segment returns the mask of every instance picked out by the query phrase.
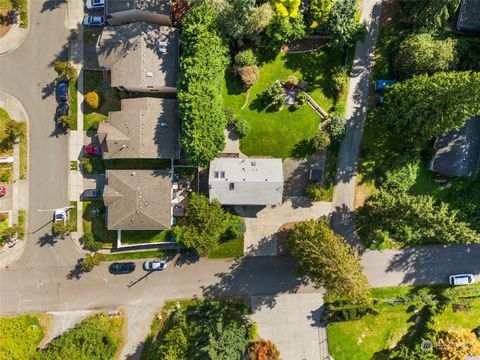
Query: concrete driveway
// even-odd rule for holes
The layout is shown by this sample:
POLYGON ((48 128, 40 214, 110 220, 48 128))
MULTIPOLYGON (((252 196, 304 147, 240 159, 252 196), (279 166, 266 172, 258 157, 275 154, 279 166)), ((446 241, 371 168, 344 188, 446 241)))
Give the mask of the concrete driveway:
POLYGON ((277 255, 277 233, 280 227, 285 223, 302 221, 328 215, 331 210, 331 202, 322 202, 312 203, 305 197, 288 198, 284 203, 278 206, 258 207, 236 207, 237 213, 244 217, 246 226, 244 245, 244 254, 250 256, 270 256, 277 255))
POLYGON ((323 304, 323 295, 318 293, 310 294, 285 294, 277 297, 267 296, 255 296, 251 297, 252 311, 251 319, 259 324, 259 337, 270 340, 276 345, 280 352, 280 358, 287 360, 324 360, 329 359, 326 328, 322 326, 320 322, 321 314, 321 308, 323 304))

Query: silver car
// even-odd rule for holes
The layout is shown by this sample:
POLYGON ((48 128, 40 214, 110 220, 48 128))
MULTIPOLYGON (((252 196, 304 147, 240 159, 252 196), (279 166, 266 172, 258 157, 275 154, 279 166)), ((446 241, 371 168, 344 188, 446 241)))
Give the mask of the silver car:
POLYGON ((472 274, 455 274, 457 275, 453 275, 449 276, 449 283, 454 286, 464 285, 468 285, 473 283, 475 282, 474 275, 472 274))
POLYGON ((102 16, 96 16, 86 15, 83 20, 83 25, 85 26, 89 26, 102 27, 104 24, 104 17, 102 16))
POLYGON ((168 264, 166 261, 152 260, 148 260, 144 262, 143 266, 144 270, 148 271, 152 271, 163 270, 166 268, 167 268, 168 264))

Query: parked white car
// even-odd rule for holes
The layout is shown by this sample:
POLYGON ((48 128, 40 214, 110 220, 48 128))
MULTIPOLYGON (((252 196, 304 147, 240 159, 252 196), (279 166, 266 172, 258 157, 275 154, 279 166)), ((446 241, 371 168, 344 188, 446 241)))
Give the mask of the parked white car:
POLYGON ((91 10, 92 9, 103 9, 105 6, 105 0, 87 0, 86 3, 86 5, 87 9, 91 10))
POLYGON ((102 27, 104 24, 104 17, 102 16, 95 16, 85 15, 83 21, 83 25, 86 26, 102 27))
POLYGON ((168 263, 165 261, 152 260, 148 260, 144 262, 143 266, 144 270, 149 271, 163 270, 168 267, 168 263))
POLYGON ((67 209, 65 208, 59 208, 61 209, 56 209, 54 213, 54 222, 62 222, 66 223, 67 217, 67 209))
POLYGON ((475 281, 475 279, 473 274, 458 274, 454 275, 449 276, 449 283, 454 286, 465 285, 473 284, 475 281))

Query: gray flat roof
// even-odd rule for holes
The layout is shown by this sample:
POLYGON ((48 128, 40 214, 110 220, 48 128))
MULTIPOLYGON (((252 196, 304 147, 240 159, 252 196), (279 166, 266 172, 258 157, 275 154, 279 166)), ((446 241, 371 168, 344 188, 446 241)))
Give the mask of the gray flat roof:
POLYGON ((111 69, 112 75, 111 83, 113 87, 122 86, 149 86, 176 87, 178 68, 179 31, 175 28, 142 22, 105 27, 97 43, 97 50, 100 66, 107 69, 111 69))
POLYGON ((171 159, 176 159, 180 158, 179 141, 178 101, 174 99, 144 98, 122 99, 121 104, 121 111, 109 112, 108 122, 101 122, 98 131, 98 136, 103 148, 103 158, 108 159, 123 158, 154 159, 158 158, 171 159))
POLYGON ((469 32, 480 32, 480 0, 461 0, 457 20, 457 30, 469 32))
POLYGON ((130 10, 135 9, 154 12, 170 16, 171 14, 171 0, 106 0, 106 13, 110 14, 122 11, 130 10))
POLYGON ((478 164, 480 157, 480 117, 472 117, 459 131, 453 131, 438 137, 435 146, 435 154, 430 165, 430 170, 446 175, 465 177, 471 177, 476 176, 478 169, 478 164))
POLYGON ((249 158, 250 159, 236 158, 218 158, 210 161, 209 176, 209 195, 211 200, 218 199, 223 205, 277 205, 282 203, 283 193, 283 164, 281 159, 249 158))
POLYGON ((103 198, 107 211, 107 228, 110 230, 162 230, 171 228, 172 218, 172 180, 170 174, 165 170, 107 170, 106 175, 106 184, 104 188, 103 198))

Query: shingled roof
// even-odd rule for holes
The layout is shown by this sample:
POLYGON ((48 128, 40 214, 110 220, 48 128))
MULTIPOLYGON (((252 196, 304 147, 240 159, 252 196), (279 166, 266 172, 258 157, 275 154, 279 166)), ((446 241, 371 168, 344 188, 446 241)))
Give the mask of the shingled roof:
POLYGON ((125 99, 121 101, 121 111, 110 112, 108 121, 100 123, 98 131, 98 137, 103 147, 103 155, 104 159, 127 158, 137 158, 154 159, 158 158, 175 159, 180 158, 179 141, 178 101, 174 99, 146 98, 137 98, 125 99))
POLYGON ((249 158, 251 159, 235 158, 218 158, 210 161, 209 178, 209 195, 211 200, 218 199, 223 205, 277 205, 282 203, 283 191, 283 165, 281 159, 249 158))
POLYGON ((161 87, 176 88, 176 84, 178 69, 178 55, 179 33, 177 28, 141 22, 108 27, 104 28, 97 44, 97 50, 99 65, 104 68, 111 70, 111 86, 116 87, 161 87))
POLYGON ((106 173, 106 184, 104 189, 103 198, 107 211, 107 228, 110 230, 162 230, 171 228, 172 220, 172 178, 166 170, 108 170, 106 173))

